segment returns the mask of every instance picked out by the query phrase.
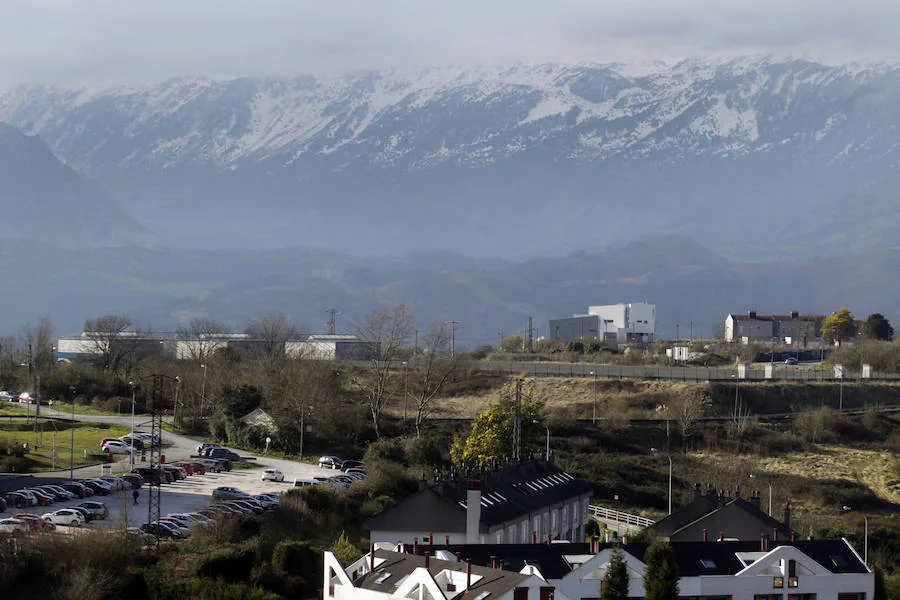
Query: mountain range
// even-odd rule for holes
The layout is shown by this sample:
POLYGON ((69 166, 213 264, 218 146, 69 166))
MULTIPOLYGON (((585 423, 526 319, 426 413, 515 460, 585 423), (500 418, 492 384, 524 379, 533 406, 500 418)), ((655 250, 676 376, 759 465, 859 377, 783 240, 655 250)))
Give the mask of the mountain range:
POLYGON ((365 256, 450 250, 481 257, 522 258, 615 247, 651 235, 685 235, 730 258, 753 260, 832 255, 893 246, 900 140, 895 108, 900 100, 900 70, 890 64, 828 66, 810 61, 743 57, 726 60, 690 60, 671 65, 541 65, 480 68, 428 68, 359 73, 335 78, 246 78, 221 81, 185 77, 152 85, 79 90, 30 85, 0 92, 0 120, 38 137, 67 165, 97 182, 163 245, 182 248, 272 248, 305 245, 365 256))
POLYGON ((18 288, 4 300, 0 331, 12 331, 48 313, 63 333, 76 332, 86 318, 116 311, 159 330, 201 315, 239 327, 268 311, 283 312, 309 331, 322 331, 327 308, 340 309, 343 330, 374 308, 409 302, 423 326, 450 319, 461 321, 458 341, 469 346, 493 343, 499 333, 521 330, 530 315, 541 329, 549 318, 583 312, 587 305, 640 300, 658 304, 658 334, 672 337, 679 322, 709 335, 730 311, 827 313, 847 305, 859 316, 879 311, 891 318, 900 256, 895 240, 900 142, 895 108, 900 100, 900 70, 890 65, 827 66, 813 62, 742 59, 643 65, 545 65, 482 69, 423 69, 366 73, 334 78, 179 79, 152 85, 78 91, 31 85, 0 92, 0 164, 0 278, 18 288))

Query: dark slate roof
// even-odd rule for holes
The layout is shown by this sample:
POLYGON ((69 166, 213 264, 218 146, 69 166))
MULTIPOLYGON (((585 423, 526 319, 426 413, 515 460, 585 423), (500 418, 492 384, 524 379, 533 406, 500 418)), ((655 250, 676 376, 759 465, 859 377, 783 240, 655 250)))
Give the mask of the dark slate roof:
POLYGON ((449 499, 444 497, 434 488, 428 488, 418 491, 366 521, 363 526, 369 530, 421 531, 423 536, 435 531, 440 531, 466 533, 466 512, 449 499))
MULTIPOLYGON (((492 556, 498 557, 502 562, 504 570, 519 571, 527 564, 536 566, 544 576, 550 579, 560 579, 573 570, 563 556, 590 553, 590 544, 586 543, 536 544, 475 544, 419 546, 418 552, 445 550, 454 553, 459 552, 463 560, 470 559, 473 564, 488 565, 492 556)), ((736 555, 742 552, 760 552, 760 542, 742 541, 714 542, 699 542, 672 542, 679 574, 683 576, 733 575, 745 568, 736 555)), ((770 550, 780 546, 793 546, 834 573, 867 573, 867 568, 843 540, 805 540, 796 542, 784 541, 770 542, 770 550)), ((620 548, 642 562, 649 544, 643 543, 628 543, 620 548)), ((600 543, 600 551, 616 544, 600 543)), ((406 546, 406 551, 412 551, 412 546, 406 546)))
POLYGON ((711 540, 722 534, 727 538, 755 541, 764 533, 774 539, 774 531, 778 530, 778 537, 789 539, 793 531, 783 523, 769 516, 758 505, 739 496, 735 498, 719 498, 715 491, 702 495, 697 495, 693 501, 652 525, 651 529, 658 535, 668 538, 672 541, 702 541, 705 528, 711 540))
MULTIPOLYGON (((536 460, 507 465, 496 471, 482 473, 477 477, 480 483, 482 496, 481 507, 481 525, 491 526, 509 521, 555 504, 593 493, 593 488, 587 483, 577 479, 550 462, 536 460)), ((444 497, 452 499, 461 509, 465 509, 467 498, 467 486, 452 481, 441 484, 441 492, 444 497)))
MULTIPOLYGON (((377 565, 374 572, 367 573, 354 581, 355 587, 390 595, 396 591, 398 583, 417 568, 425 568, 425 556, 382 550, 375 550, 375 558, 385 559, 384 563, 377 565), (391 573, 388 578, 383 577, 386 573, 391 573)), ((480 566, 472 564, 472 574, 483 577, 458 597, 462 599, 473 598, 484 592, 490 592, 490 597, 501 595, 513 589, 530 576, 515 572, 480 566)), ((445 570, 466 572, 466 564, 452 561, 439 560, 431 557, 428 571, 434 576, 445 570)))
POLYGON ((726 538, 734 538, 742 540, 754 541, 759 540, 761 535, 766 535, 774 539, 776 530, 779 538, 788 540, 794 532, 779 521, 771 517, 754 504, 746 501, 742 498, 734 498, 721 507, 716 509, 693 522, 683 526, 669 535, 671 541, 702 541, 703 529, 707 530, 710 538, 717 537, 720 533, 726 538))
MULTIPOLYGON (((593 487, 546 461, 528 461, 505 466, 495 471, 482 473, 471 479, 482 490, 480 531, 485 532, 491 526, 509 521, 556 504, 593 493, 593 487)), ((441 482, 416 493, 365 522, 365 529, 374 530, 421 531, 425 533, 433 531, 465 532, 468 482, 463 480, 441 482)))

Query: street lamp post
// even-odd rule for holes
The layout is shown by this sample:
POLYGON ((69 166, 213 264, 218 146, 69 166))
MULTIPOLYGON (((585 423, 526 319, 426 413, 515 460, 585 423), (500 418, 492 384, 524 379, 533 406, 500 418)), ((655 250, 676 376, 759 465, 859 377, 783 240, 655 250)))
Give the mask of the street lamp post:
POLYGON ((408 385, 409 381, 408 372, 408 361, 403 361, 402 364, 404 366, 405 376, 404 399, 403 418, 405 422, 407 419, 408 397, 408 385))
POLYGON ((73 385, 68 388, 72 393, 72 409, 71 432, 70 464, 70 479, 74 481, 74 448, 75 426, 75 395, 76 389, 73 385))
MULTIPOLYGON (((549 463, 550 453, 550 430, 548 425, 544 425, 546 430, 546 441, 545 460, 549 463)), ((537 420, 532 420, 532 423, 537 424, 541 424, 541 422, 537 420)))
POLYGON ((200 399, 201 405, 200 409, 201 417, 202 418, 204 414, 205 404, 205 387, 206 383, 207 369, 205 364, 201 364, 200 366, 203 372, 202 382, 201 387, 201 397, 200 399))
POLYGON ((174 399, 173 414, 173 422, 176 427, 178 423, 177 418, 178 399, 180 387, 182 382, 182 378, 180 376, 176 376, 175 379, 176 384, 175 389, 174 399))
POLYGON ((672 500, 673 466, 673 462, 670 454, 668 458, 669 463, 668 484, 668 514, 671 515, 672 513, 672 500))
POLYGON ((305 417, 306 409, 308 408, 310 412, 313 410, 313 406, 303 407, 301 405, 301 420, 300 443, 300 448, 299 457, 302 461, 303 455, 304 439, 305 429, 306 431, 305 417))
POLYGON ((130 381, 129 384, 131 386, 132 396, 132 408, 131 423, 130 444, 131 445, 130 458, 131 465, 133 466, 135 462, 134 451, 134 441, 135 419, 135 392, 138 382, 136 381, 130 381))

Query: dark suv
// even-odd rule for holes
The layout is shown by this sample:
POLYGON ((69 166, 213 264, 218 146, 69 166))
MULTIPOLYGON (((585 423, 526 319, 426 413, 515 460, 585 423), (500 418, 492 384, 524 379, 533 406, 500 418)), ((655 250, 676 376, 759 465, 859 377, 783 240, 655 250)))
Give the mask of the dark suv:
POLYGON ((232 451, 225 448, 212 448, 207 455, 210 458, 221 458, 228 459, 234 461, 240 459, 240 456, 236 453, 232 451))
POLYGON ((158 469, 147 467, 139 467, 132 470, 131 472, 140 475, 145 483, 161 484, 165 482, 161 473, 158 469))

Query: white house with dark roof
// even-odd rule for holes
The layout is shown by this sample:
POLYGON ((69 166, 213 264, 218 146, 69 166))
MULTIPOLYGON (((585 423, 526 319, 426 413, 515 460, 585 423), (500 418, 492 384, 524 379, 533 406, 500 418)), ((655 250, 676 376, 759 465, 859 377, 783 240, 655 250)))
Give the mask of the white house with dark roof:
POLYGON ((527 461, 505 466, 495 471, 481 473, 467 480, 460 479, 421 486, 418 491, 365 522, 364 527, 370 531, 370 539, 375 542, 412 544, 417 541, 447 542, 452 544, 467 543, 525 543, 532 540, 581 540, 588 517, 588 506, 593 490, 589 485, 545 461, 527 461))
MULTIPOLYGON (((785 600, 785 593, 792 600, 872 600, 874 592, 874 575, 847 539, 834 540, 770 541, 763 539, 757 542, 739 541, 711 542, 671 542, 679 574, 679 595, 684 598, 716 600, 724 598, 763 600, 785 600)), ((560 596, 589 600, 599 597, 601 582, 606 572, 615 545, 593 543, 504 545, 484 544, 477 545, 417 546, 413 549, 420 553, 430 552, 483 566, 493 564, 509 571, 536 576, 555 588, 560 596)), ((643 579, 646 568, 644 560, 648 545, 644 543, 628 543, 621 545, 629 576, 629 598, 642 598, 645 594, 643 579)))
POLYGON ((353 564, 343 567, 332 552, 325 552, 324 561, 323 598, 327 600, 382 600, 404 598, 411 600, 570 600, 538 576, 504 570, 497 565, 493 567, 477 566, 454 560, 447 560, 393 551, 376 547, 353 564))

